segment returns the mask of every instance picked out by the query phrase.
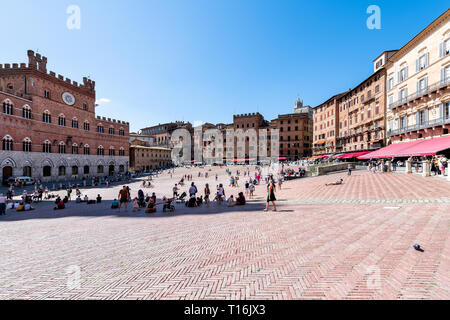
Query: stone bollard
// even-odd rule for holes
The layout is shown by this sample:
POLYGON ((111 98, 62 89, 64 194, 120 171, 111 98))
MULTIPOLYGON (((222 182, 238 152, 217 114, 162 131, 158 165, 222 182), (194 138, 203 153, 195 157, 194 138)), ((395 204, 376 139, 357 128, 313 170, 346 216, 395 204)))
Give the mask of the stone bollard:
POLYGON ((413 173, 412 172, 412 164, 411 160, 406 160, 406 172, 404 173, 409 174, 413 173))
POLYGON ((422 162, 423 167, 422 174, 423 177, 427 177, 431 176, 431 166, 430 162, 425 160, 425 161, 422 162))

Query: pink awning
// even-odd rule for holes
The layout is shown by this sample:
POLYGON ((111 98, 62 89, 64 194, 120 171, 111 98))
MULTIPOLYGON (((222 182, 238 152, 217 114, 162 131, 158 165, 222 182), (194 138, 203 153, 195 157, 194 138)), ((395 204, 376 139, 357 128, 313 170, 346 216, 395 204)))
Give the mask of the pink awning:
POLYGON ((386 147, 365 155, 359 157, 359 159, 372 159, 400 157, 421 156, 434 155, 439 152, 450 148, 450 136, 442 137, 430 139, 420 140, 402 143, 393 144, 386 147))
POLYGON ((362 152, 348 153, 341 156, 339 157, 345 159, 357 158, 364 155, 371 153, 369 152, 365 151, 367 152, 362 152))
POLYGON ((367 154, 371 152, 366 151, 364 152, 357 152, 342 154, 334 157, 334 158, 341 159, 346 159, 357 158, 359 157, 367 154))
POLYGON ((450 148, 450 135, 445 137, 434 138, 432 139, 420 140, 420 143, 416 144, 413 146, 399 153, 398 157, 422 156, 436 155, 439 152, 450 148))

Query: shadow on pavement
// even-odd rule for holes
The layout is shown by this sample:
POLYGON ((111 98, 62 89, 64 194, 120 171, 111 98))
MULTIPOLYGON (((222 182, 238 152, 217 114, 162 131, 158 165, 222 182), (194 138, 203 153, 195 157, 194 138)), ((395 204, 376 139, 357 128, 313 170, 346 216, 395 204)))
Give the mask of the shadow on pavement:
POLYGON ((69 202, 64 210, 54 210, 55 205, 54 202, 46 201, 36 205, 36 210, 31 211, 19 212, 13 209, 8 209, 6 215, 0 216, 0 222, 9 222, 36 219, 56 219, 70 217, 102 217, 111 216, 131 218, 167 218, 185 215, 203 215, 226 214, 237 212, 263 211, 265 207, 265 203, 261 202, 250 202, 243 206, 228 207, 224 202, 221 206, 216 203, 211 203, 209 207, 202 205, 201 207, 189 208, 182 204, 175 204, 175 212, 162 212, 163 205, 156 206, 158 212, 151 214, 146 214, 144 208, 133 213, 132 202, 128 203, 128 211, 125 211, 123 207, 119 213, 117 209, 111 209, 112 200, 106 200, 98 204, 75 203, 75 201, 69 202))

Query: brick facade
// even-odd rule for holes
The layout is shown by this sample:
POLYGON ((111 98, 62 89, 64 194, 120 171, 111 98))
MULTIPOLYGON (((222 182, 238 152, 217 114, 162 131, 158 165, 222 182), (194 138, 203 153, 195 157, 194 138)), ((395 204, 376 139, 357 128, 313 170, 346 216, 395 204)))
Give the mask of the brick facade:
POLYGON ((81 84, 51 72, 47 73, 46 64, 48 59, 28 50, 29 64, 0 65, 0 104, 2 108, 0 116, 0 137, 2 141, 2 150, 0 154, 1 174, 2 179, 7 175, 19 176, 29 172, 23 167, 31 167, 31 176, 45 181, 56 180, 65 180, 74 177, 112 174, 128 171, 129 141, 129 123, 95 115, 95 82, 85 78, 81 84), (67 103, 63 101, 63 93, 70 94, 74 101, 67 103), (51 166, 50 175, 44 173, 44 167, 51 166), (101 170, 98 166, 108 166, 108 170, 101 170), (84 170, 85 166, 89 166, 89 173, 84 170))

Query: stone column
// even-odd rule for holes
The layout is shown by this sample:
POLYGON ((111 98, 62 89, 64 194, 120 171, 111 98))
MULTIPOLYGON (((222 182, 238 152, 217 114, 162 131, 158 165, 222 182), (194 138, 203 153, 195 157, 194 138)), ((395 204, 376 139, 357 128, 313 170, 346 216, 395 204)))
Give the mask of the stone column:
POLYGON ((389 160, 387 162, 387 172, 392 172, 392 162, 393 161, 389 160))
POLYGON ((405 163, 406 163, 406 172, 404 173, 408 174, 411 174, 412 172, 412 164, 411 160, 407 159, 405 163))
POLYGON ((423 168, 422 176, 424 177, 428 177, 431 176, 431 166, 429 161, 426 160, 422 162, 423 168))

